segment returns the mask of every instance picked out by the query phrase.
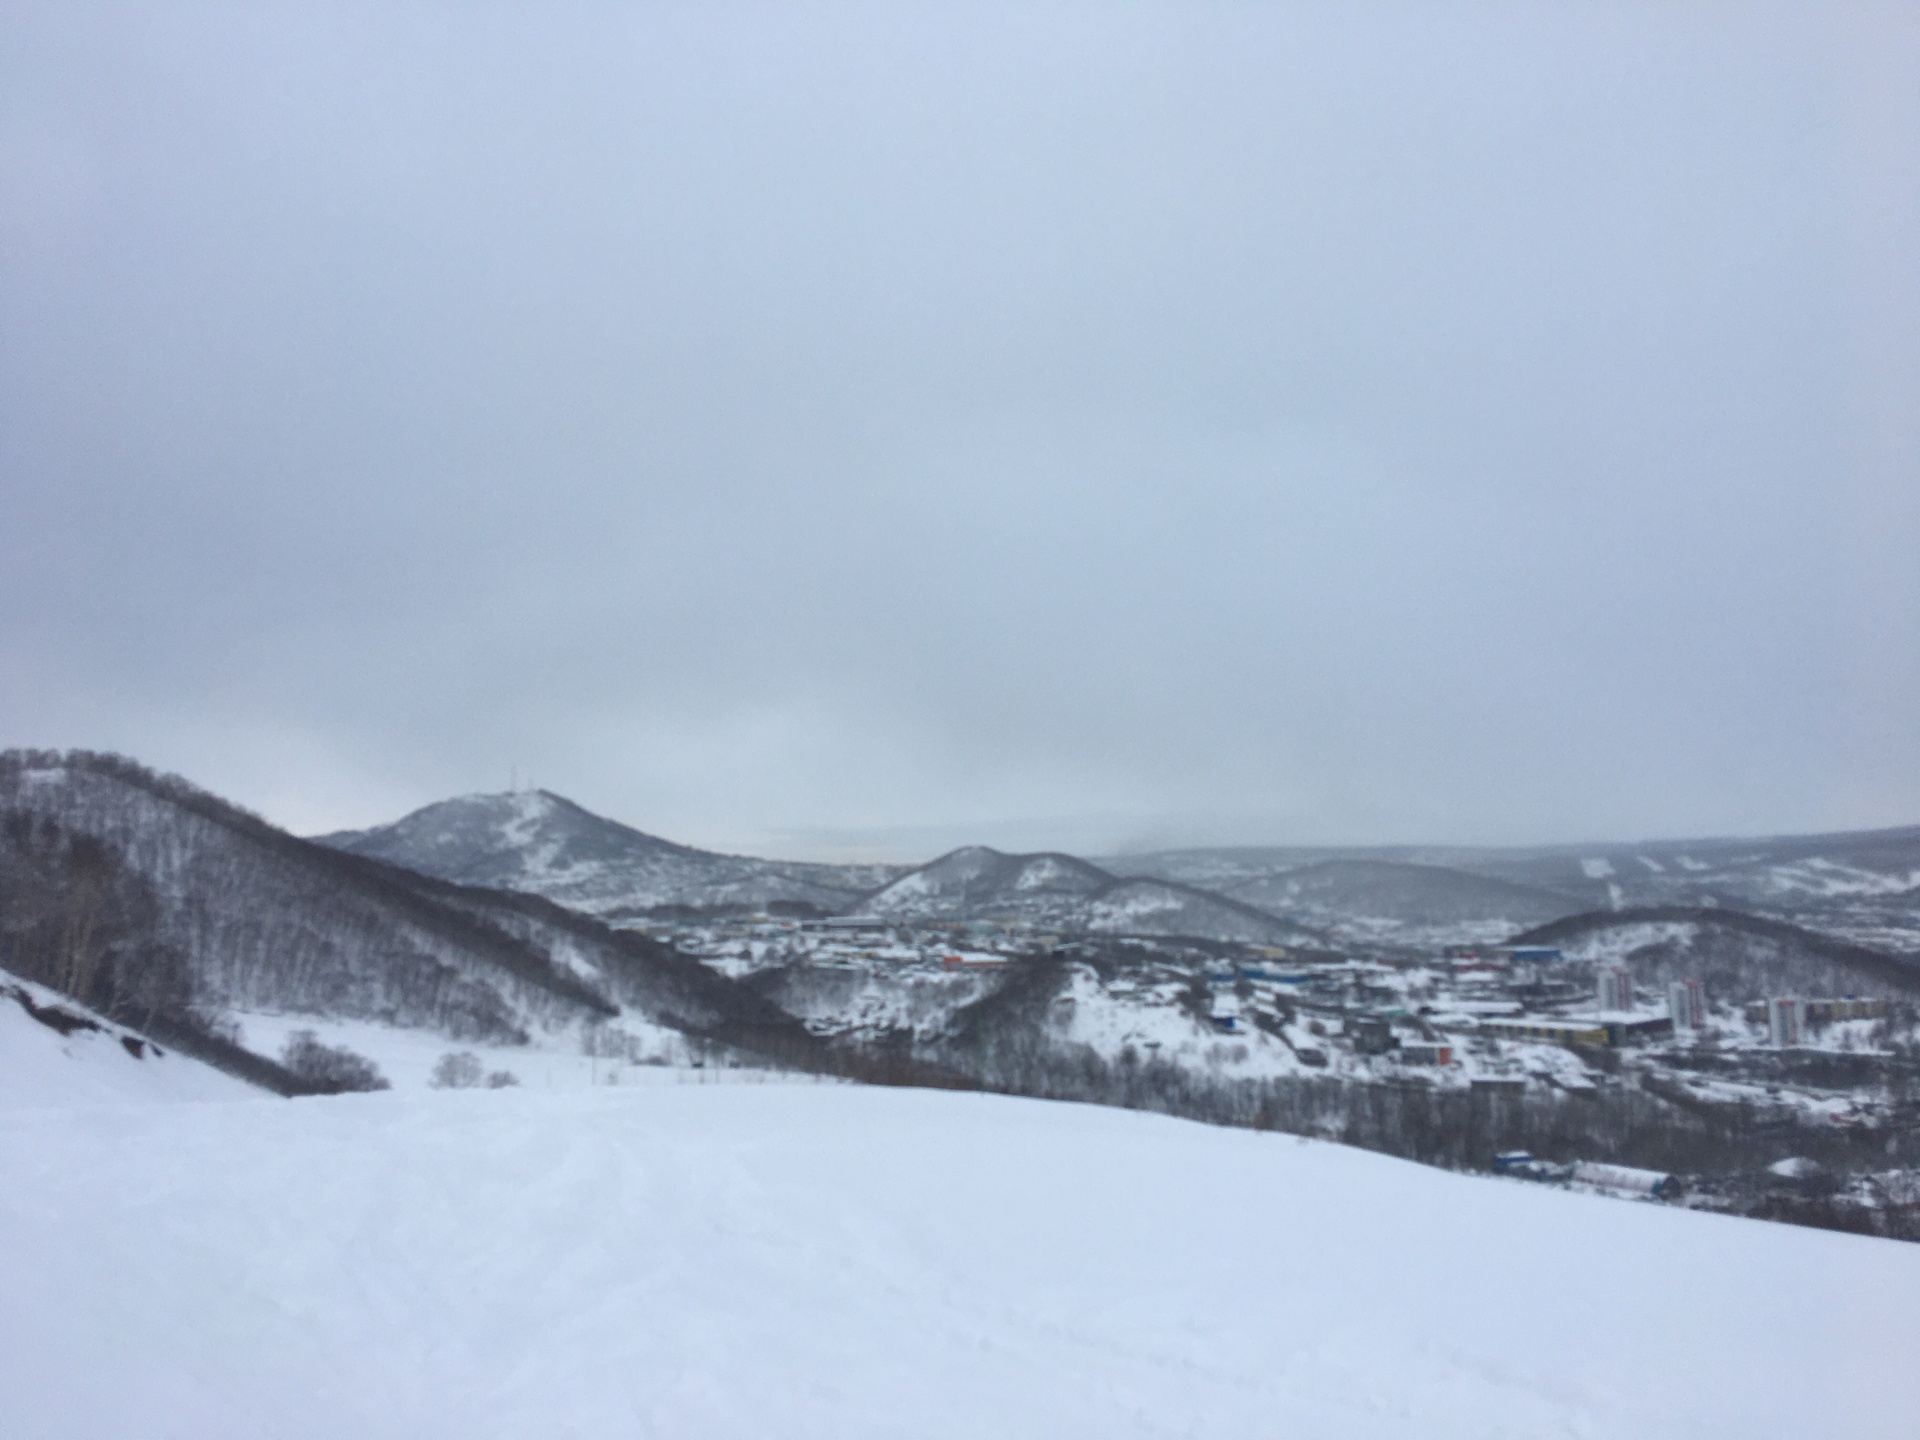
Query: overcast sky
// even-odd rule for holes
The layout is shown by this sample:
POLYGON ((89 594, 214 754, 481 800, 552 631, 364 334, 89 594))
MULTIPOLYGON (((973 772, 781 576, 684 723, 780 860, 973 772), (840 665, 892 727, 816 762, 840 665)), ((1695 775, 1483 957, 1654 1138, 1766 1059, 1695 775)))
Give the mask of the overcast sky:
POLYGON ((88 7, 0 3, 0 744, 112 748, 189 777, 300 831, 375 823, 442 796, 530 781, 645 829, 706 846, 793 856, 924 856, 963 840, 1098 850, 1212 842, 1518 842, 1861 827, 1920 822, 1920 7, 1843 5, 883 5, 88 7))

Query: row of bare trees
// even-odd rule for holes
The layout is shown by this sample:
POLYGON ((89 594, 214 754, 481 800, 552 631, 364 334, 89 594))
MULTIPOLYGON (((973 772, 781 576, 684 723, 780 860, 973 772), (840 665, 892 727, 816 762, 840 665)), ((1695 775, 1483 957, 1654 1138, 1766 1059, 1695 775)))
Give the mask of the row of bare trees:
POLYGON ((157 938, 153 921, 157 908, 149 886, 125 864, 113 846, 92 835, 70 833, 52 816, 12 812, 0 826, 0 966, 71 996, 123 1022, 139 1026, 157 1014, 188 1015, 193 999, 192 979, 184 956, 157 938))

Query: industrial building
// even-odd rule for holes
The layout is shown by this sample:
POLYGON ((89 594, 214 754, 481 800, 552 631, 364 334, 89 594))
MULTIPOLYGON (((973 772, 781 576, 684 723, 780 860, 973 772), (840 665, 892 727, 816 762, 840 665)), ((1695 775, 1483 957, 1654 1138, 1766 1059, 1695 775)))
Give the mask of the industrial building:
POLYGON ((1594 1016, 1551 1017, 1531 1016, 1481 1018, 1477 1027, 1480 1034, 1502 1039, 1542 1041, 1559 1044, 1616 1048, 1632 1042, 1659 1037, 1671 1033, 1672 1023, 1668 1016, 1633 1013, 1613 1013, 1594 1016))
POLYGON ((1573 1165, 1570 1177, 1573 1181, 1627 1196, 1663 1199, 1674 1198, 1680 1191, 1680 1182, 1670 1173, 1601 1162, 1580 1161, 1573 1165))
POLYGON ((1601 1047, 1610 1044, 1606 1027, 1592 1019, 1565 1019, 1535 1016, 1482 1017, 1477 1027, 1481 1034, 1502 1039, 1597 1046, 1601 1047))
POLYGON ((1848 996, 1843 998, 1811 999, 1805 1001, 1805 1018, 1809 1024, 1821 1024, 1844 1020, 1885 1018, 1889 1012, 1886 999, 1848 996))
POLYGON ((1496 1153, 1492 1158, 1492 1170, 1497 1174, 1552 1183, 1568 1181, 1636 1198, 1673 1199, 1679 1195, 1682 1187, 1679 1178, 1669 1173, 1603 1162, 1581 1161, 1557 1163, 1540 1159, 1523 1150, 1496 1153))
POLYGON ((1564 958, 1560 948, 1547 946, 1514 946, 1501 948, 1497 953, 1505 955, 1511 961, 1525 963, 1548 963, 1559 962, 1564 958))
MULTIPOLYGON (((1794 1002, 1801 1007, 1802 1025, 1818 1025, 1848 1020, 1885 1018, 1888 1014, 1888 1003, 1883 997, 1849 997, 1798 999, 1794 1002)), ((1770 1007, 1775 1003, 1772 999, 1749 1003, 1744 1010, 1750 1024, 1771 1026, 1770 1007)))

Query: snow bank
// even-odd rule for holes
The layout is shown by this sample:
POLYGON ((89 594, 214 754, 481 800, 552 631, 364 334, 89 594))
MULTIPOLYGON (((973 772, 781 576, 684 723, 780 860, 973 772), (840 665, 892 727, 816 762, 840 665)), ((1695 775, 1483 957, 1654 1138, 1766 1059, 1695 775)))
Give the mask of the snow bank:
POLYGON ((70 1000, 43 987, 0 973, 0 1111, 40 1108, 193 1100, 229 1100, 263 1096, 263 1092, 183 1055, 161 1051, 142 1041, 126 1044, 126 1032, 70 1000), (30 1015, 18 999, 22 994, 37 1008, 55 1010, 88 1022, 65 1035, 30 1015))
POLYGON ((1920 1403, 1909 1325, 1920 1290, 1920 1248, 1448 1174, 1329 1145, 1107 1110, 991 1097, 794 1083, 607 1091, 390 1094, 228 1106, 170 1106, 0 1115, 0 1394, 8 1440, 90 1437, 726 1437, 1525 1436, 1910 1436, 1920 1403))

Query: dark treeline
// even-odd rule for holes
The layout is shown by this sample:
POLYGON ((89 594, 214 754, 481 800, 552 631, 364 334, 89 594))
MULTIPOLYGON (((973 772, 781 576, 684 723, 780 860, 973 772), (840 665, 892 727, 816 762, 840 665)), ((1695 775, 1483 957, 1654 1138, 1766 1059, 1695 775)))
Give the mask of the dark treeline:
POLYGON ((455 1041, 516 1045, 534 1032, 611 1020, 628 1008, 705 1040, 802 1056, 816 1041, 779 1008, 676 951, 533 897, 464 888, 302 840, 187 783, 109 754, 13 751, 0 755, 0 965, 105 1011, 132 1026, 169 1022, 218 1040, 221 1017, 235 1010, 291 1011, 433 1030, 455 1041))
POLYGON ((1631 1085, 1611 1086, 1588 1093, 1445 1088, 1419 1082, 1356 1081, 1319 1075, 1239 1080, 1124 1053, 1113 1063, 1090 1049, 1015 1035, 984 1046, 941 1049, 936 1062, 984 1088, 1001 1092, 1146 1110, 1221 1124, 1320 1137, 1452 1169, 1485 1170, 1499 1151, 1522 1149, 1552 1161, 1599 1160, 1688 1175, 1759 1168, 1789 1152, 1844 1169, 1914 1162, 1912 1137, 1865 1134, 1828 1129, 1795 1129, 1788 1140, 1780 1125, 1766 1116, 1731 1108, 1717 1115, 1691 1110, 1631 1085))
POLYGON ((195 986, 184 954, 157 936, 158 904, 150 884, 127 866, 117 848, 89 834, 72 835, 55 817, 12 811, 0 818, 0 967, 69 995, 120 1022, 142 1028, 159 1015, 191 1020, 195 986))

